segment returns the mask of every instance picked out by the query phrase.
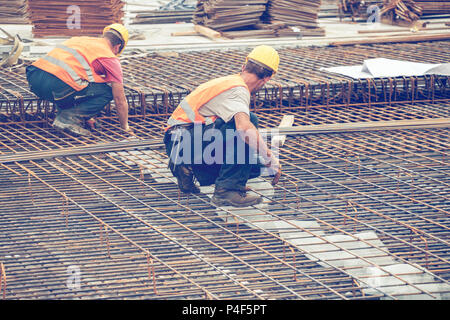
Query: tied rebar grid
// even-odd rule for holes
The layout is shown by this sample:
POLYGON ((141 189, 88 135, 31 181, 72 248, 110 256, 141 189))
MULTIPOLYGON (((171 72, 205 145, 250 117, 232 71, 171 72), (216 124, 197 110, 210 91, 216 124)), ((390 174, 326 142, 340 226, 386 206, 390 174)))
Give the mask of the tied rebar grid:
MULTIPOLYGON (((322 234, 351 236, 363 232, 374 232, 384 245, 374 245, 380 258, 393 258, 417 271, 417 265, 437 283, 447 285, 450 274, 448 251, 449 228, 448 129, 425 130, 404 130, 289 137, 281 153, 284 175, 271 198, 266 196, 260 220, 271 222, 307 221, 316 223, 320 228, 307 229, 292 224, 282 232, 261 228, 259 221, 250 219, 254 213, 212 207, 206 194, 187 196, 180 194, 166 167, 164 151, 160 147, 117 155, 107 153, 2 164, 0 170, 2 214, 0 257, 7 277, 6 298, 151 298, 162 299, 181 298, 318 299, 347 299, 398 298, 414 294, 392 294, 376 288, 365 275, 354 273, 363 268, 339 266, 333 261, 295 246, 282 234, 296 232, 336 247, 337 253, 355 255, 342 240, 333 242, 322 234), (67 268, 77 265, 81 271, 81 283, 78 291, 67 287, 67 268), (367 288, 374 290, 369 296, 367 288), (160 177, 171 181, 161 182, 160 177)), ((297 110, 294 125, 376 120, 448 117, 449 105, 423 103, 359 108, 314 108, 297 110)), ((5 123, 0 126, 0 144, 2 152, 49 150, 89 144, 92 140, 61 135, 32 123, 21 124, 5 123)), ((429 287, 430 283, 420 284, 391 271, 364 256, 355 254, 362 260, 387 272, 381 279, 391 277, 424 298, 434 298, 449 292, 435 292, 429 287)), ((139 137, 160 138, 164 117, 133 118, 133 127, 139 137)), ((101 119, 102 129, 95 136, 97 141, 120 141, 126 138, 119 133, 117 119, 101 119)), ((272 111, 268 113, 258 112, 262 127, 277 126, 283 112, 272 111)))
MULTIPOLYGON (((321 106, 306 108, 298 107, 292 108, 288 111, 272 110, 268 112, 258 109, 253 109, 264 123, 263 127, 274 128, 279 125, 279 119, 286 114, 293 114, 295 118, 295 125, 308 125, 342 123, 396 120, 430 119, 441 118, 446 118, 450 116, 449 103, 399 103, 391 105, 383 105, 351 107, 331 107, 325 108, 321 106)), ((12 121, 0 122, 0 140, 2 144, 1 153, 28 151, 22 147, 24 140, 28 140, 30 136, 36 137, 33 142, 38 148, 61 149, 92 144, 100 142, 112 142, 125 140, 129 137, 121 128, 117 117, 114 112, 111 116, 98 117, 98 128, 92 132, 92 137, 74 137, 68 134, 59 132, 55 130, 45 122, 37 121, 14 122, 12 121)), ((130 125, 138 138, 143 139, 158 139, 161 143, 168 116, 150 115, 144 117, 138 116, 130 117, 130 125)))
MULTIPOLYGON (((428 76, 357 80, 319 70, 323 67, 362 64, 365 59, 381 57, 408 61, 434 63, 446 63, 450 58, 449 41, 412 44, 363 45, 351 47, 309 47, 279 50, 281 60, 278 74, 251 99, 253 108, 267 110, 288 110, 293 107, 326 106, 352 106, 390 104, 397 102, 431 102, 448 101, 450 92, 448 76, 428 76)), ((129 56, 122 59, 124 74, 126 93, 132 116, 146 116, 150 114, 169 114, 186 95, 203 82, 214 78, 239 72, 248 50, 214 51, 198 52, 184 52, 175 57, 164 57, 143 53, 129 56)), ((29 91, 25 76, 25 66, 0 70, 0 116, 5 121, 48 121, 54 118, 54 106, 46 101, 42 101, 29 91)), ((111 106, 104 111, 108 117, 111 113, 111 106)))

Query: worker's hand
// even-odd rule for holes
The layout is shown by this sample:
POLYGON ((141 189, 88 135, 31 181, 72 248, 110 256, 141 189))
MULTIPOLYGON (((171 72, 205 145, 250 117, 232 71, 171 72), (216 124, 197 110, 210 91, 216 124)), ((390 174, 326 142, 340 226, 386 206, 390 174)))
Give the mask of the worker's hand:
POLYGON ((276 185, 278 182, 280 178, 282 172, 281 169, 281 165, 279 162, 278 158, 271 154, 270 159, 266 164, 266 167, 268 167, 269 173, 269 174, 274 176, 274 178, 272 181, 272 185, 276 185))
POLYGON ((265 166, 269 168, 273 169, 274 172, 278 171, 279 163, 279 161, 277 157, 270 153, 269 157, 266 160, 265 166))
POLYGON ((275 186, 278 183, 282 173, 281 166, 281 164, 279 164, 278 170, 273 179, 271 183, 273 185, 271 186, 275 186))
POLYGON ((127 125, 128 126, 124 129, 123 130, 130 136, 135 136, 135 134, 133 130, 127 125))

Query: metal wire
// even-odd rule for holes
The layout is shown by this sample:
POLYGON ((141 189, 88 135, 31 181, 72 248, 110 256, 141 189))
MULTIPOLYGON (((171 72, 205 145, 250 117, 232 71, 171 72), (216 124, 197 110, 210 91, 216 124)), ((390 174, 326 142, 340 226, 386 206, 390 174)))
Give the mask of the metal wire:
MULTIPOLYGON (((448 42, 429 42, 431 43, 409 44, 359 45, 351 49, 338 47, 306 47, 291 49, 280 49, 281 62, 279 71, 274 79, 268 82, 265 87, 255 94, 252 104, 256 109, 261 108, 266 111, 315 106, 333 107, 340 106, 370 106, 391 104, 395 102, 431 102, 448 101, 450 92, 448 76, 400 77, 396 78, 355 80, 347 77, 322 71, 321 68, 362 63, 365 59, 381 57, 419 62, 438 63, 445 63, 450 60, 448 42)), ((150 114, 169 114, 187 94, 200 84, 215 77, 232 74, 239 71, 248 51, 228 50, 230 51, 209 51, 180 53, 177 57, 163 57, 150 54, 144 56, 140 53, 123 60, 123 65, 126 93, 131 116, 146 116, 150 114)), ((0 115, 13 122, 50 121, 54 116, 55 109, 51 103, 40 100, 30 92, 25 76, 25 66, 11 70, 0 70, 0 115)), ((104 114, 109 117, 114 109, 108 107, 104 114)))
MULTIPOLYGON (((141 161, 147 164, 145 168, 158 176, 166 164, 151 161, 165 156, 162 150, 154 149, 160 156, 149 160, 139 150, 135 166, 110 154, 63 157, 48 160, 18 162, 1 166, 0 185, 10 187, 1 191, 3 242, 10 250, 0 255, 9 277, 6 298, 46 297, 51 298, 165 298, 334 299, 397 298, 384 292, 369 296, 364 293, 371 285, 365 277, 353 277, 351 269, 339 267, 327 261, 319 265, 277 233, 262 229, 242 215, 226 210, 227 221, 218 219, 216 211, 205 197, 180 197, 176 185, 157 182, 142 173, 141 161), (65 286, 66 268, 71 265, 80 265, 85 281, 79 291, 71 291, 65 286), (20 271, 33 264, 38 272, 20 271)), ((351 235, 355 232, 375 231, 387 246, 377 248, 383 255, 412 266, 417 264, 440 283, 447 283, 450 274, 448 251, 448 129, 434 129, 324 135, 289 139, 282 152, 285 180, 280 183, 268 209, 264 211, 274 221, 288 221, 293 218, 317 221, 327 232, 351 235)), ((0 147, 3 153, 16 151, 49 150, 90 144, 93 140, 62 135, 33 123, 20 124, 8 122, 0 125, 0 147)), ((369 108, 319 108, 296 112, 296 124, 331 123, 366 120, 369 108)), ((448 106, 400 104, 388 107, 370 107, 372 119, 413 118, 419 113, 424 117, 442 117, 448 113, 448 106)), ((164 117, 148 116, 131 119, 137 135, 143 137, 160 138, 164 117)), ((116 118, 103 118, 95 139, 103 142, 123 140, 116 118)), ((269 113, 258 112, 261 125, 271 127, 278 123, 284 113, 273 111, 269 113)), ((402 281, 431 299, 437 296, 433 293, 409 281, 402 281)), ((317 232, 292 226, 292 230, 302 231, 332 244, 317 232)), ((343 252, 354 253, 346 249, 345 243, 333 242, 343 252)), ((390 276, 404 279, 391 272, 387 272, 390 276)))

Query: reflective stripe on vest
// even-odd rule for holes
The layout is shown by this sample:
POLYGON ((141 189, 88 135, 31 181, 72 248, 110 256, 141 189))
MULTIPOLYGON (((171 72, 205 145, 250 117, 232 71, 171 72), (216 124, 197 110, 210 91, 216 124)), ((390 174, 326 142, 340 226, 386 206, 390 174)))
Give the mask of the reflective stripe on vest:
POLYGON ((171 117, 170 117, 167 122, 169 128, 170 127, 177 125, 186 124, 186 122, 178 120, 176 120, 171 117))
POLYGON ((117 58, 111 49, 109 41, 104 38, 82 37, 74 37, 67 40, 62 44, 58 45, 44 57, 34 62, 33 65, 55 76, 78 91, 86 87, 90 82, 105 83, 104 76, 96 73, 92 63, 99 58, 117 58))
POLYGON ((82 86, 87 84, 87 80, 86 82, 85 80, 80 78, 76 72, 67 64, 63 61, 55 58, 51 56, 45 56, 41 58, 65 70, 78 85, 82 86))
POLYGON ((62 44, 60 44, 56 47, 66 51, 67 51, 73 55, 84 69, 88 77, 88 81, 91 82, 95 82, 95 80, 88 62, 77 50, 66 46, 62 44))
POLYGON ((195 122, 195 118, 196 119, 194 110, 192 108, 186 100, 187 99, 183 99, 179 105, 180 109, 181 107, 185 113, 190 121, 191 122, 195 122))
POLYGON ((247 86, 239 74, 215 79, 207 82, 198 87, 186 97, 183 99, 167 121, 166 131, 173 126, 182 124, 195 123, 212 124, 217 118, 217 116, 204 117, 199 113, 199 109, 206 103, 220 94, 234 87, 243 86, 248 90, 247 86))
MULTIPOLYGON (((187 122, 179 120, 175 120, 174 118, 170 117, 167 122, 168 127, 171 127, 177 125, 182 125, 187 123, 187 122)), ((205 124, 208 125, 213 123, 216 119, 216 117, 210 116, 205 118, 205 124)))

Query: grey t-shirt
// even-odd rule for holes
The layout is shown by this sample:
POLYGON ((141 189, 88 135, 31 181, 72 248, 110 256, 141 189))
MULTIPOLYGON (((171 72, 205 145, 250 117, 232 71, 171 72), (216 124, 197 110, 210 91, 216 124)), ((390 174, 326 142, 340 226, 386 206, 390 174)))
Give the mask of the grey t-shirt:
POLYGON ((250 95, 249 91, 245 87, 239 86, 241 87, 234 87, 228 90, 221 93, 202 106, 199 110, 200 115, 205 117, 210 116, 217 116, 226 122, 230 121, 236 113, 243 112, 249 115, 250 95))

